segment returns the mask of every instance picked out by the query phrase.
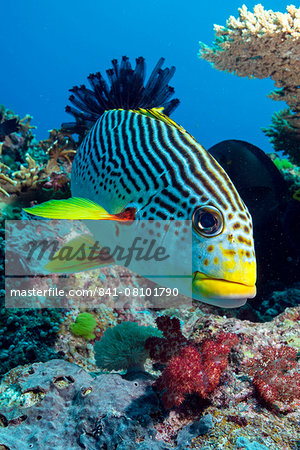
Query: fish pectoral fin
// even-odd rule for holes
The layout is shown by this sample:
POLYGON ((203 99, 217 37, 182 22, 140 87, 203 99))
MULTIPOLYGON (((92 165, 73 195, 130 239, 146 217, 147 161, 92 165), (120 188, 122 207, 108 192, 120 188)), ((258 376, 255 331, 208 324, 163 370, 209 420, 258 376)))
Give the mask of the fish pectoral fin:
POLYGON ((52 273, 75 273, 94 269, 114 264, 114 260, 104 247, 100 247, 91 235, 85 234, 71 240, 61 247, 54 255, 50 261, 45 267, 45 269, 52 273))
POLYGON ((79 220, 83 219, 100 220, 118 220, 116 215, 109 214, 107 211, 98 204, 90 200, 83 198, 73 197, 73 198, 61 200, 51 200, 36 206, 29 208, 24 208, 24 211, 33 215, 53 219, 62 219, 79 220))

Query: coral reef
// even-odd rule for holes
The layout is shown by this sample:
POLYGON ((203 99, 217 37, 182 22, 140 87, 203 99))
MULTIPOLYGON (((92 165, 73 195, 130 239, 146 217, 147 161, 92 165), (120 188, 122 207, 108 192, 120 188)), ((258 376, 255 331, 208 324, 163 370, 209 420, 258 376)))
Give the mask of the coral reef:
MULTIPOLYGON (((9 177, 5 173, 5 179, 2 175, 1 188, 1 192, 8 197, 11 195, 20 199, 20 197, 26 197, 27 191, 36 191, 44 188, 45 192, 44 198, 48 198, 47 191, 52 188, 55 191, 64 189, 68 193, 66 188, 69 183, 69 174, 60 168, 58 168, 56 160, 50 158, 47 165, 40 164, 28 153, 26 153, 24 164, 20 164, 19 169, 16 171, 12 172, 8 166, 3 167, 6 171, 10 170, 9 177)), ((31 198, 36 200, 36 197, 32 193, 31 198)))
MULTIPOLYGON (((284 345, 294 349, 291 356, 292 366, 295 362, 294 356, 300 348, 300 324, 299 320, 300 307, 288 309, 271 322, 255 324, 249 321, 212 315, 190 318, 189 328, 194 331, 189 331, 190 339, 199 343, 203 342, 203 338, 223 332, 235 333, 241 341, 231 356, 229 362, 229 369, 222 377, 222 382, 216 390, 209 396, 210 404, 204 406, 205 413, 212 415, 215 425, 211 431, 204 436, 199 436, 193 440, 193 448, 200 448, 204 447, 209 449, 236 448, 238 443, 248 442, 249 448, 253 448, 254 444, 263 445, 267 448, 276 450, 279 448, 296 449, 300 436, 297 424, 300 417, 300 409, 296 402, 292 403, 288 400, 283 404, 274 406, 262 398, 254 385, 254 373, 260 368, 253 365, 253 375, 250 367, 253 361, 264 361, 264 348, 278 349, 284 345)), ((280 367, 284 370, 284 363, 276 368, 276 363, 273 364, 274 372, 270 378, 270 385, 283 383, 282 390, 288 389, 288 385, 284 381, 283 375, 287 376, 300 373, 300 362, 296 361, 296 368, 288 367, 285 374, 281 373, 280 367), (275 377, 280 374, 280 380, 275 377)), ((180 412, 172 412, 159 429, 164 429, 169 437, 176 435, 176 431, 182 422, 180 412)), ((263 362, 261 369, 263 373, 265 367, 263 362)), ((266 367, 270 364, 265 359, 266 367)))
POLYGON ((0 179, 0 194, 7 203, 12 203, 21 202, 26 205, 31 201, 35 200, 40 202, 52 198, 69 197, 69 189, 70 175, 72 159, 76 152, 78 144, 69 134, 55 129, 50 131, 49 138, 43 141, 37 142, 33 133, 34 126, 31 125, 32 116, 27 115, 23 119, 1 106, 0 109, 0 122, 15 119, 17 124, 17 129, 6 135, 0 135, 0 142, 1 170, 0 179), (5 197, 11 197, 9 200, 5 197))
MULTIPOLYGON (((4 107, 0 105, 0 154, 1 158, 0 169, 1 225, 0 229, 1 239, 1 254, 4 255, 4 219, 19 219, 21 215, 21 206, 29 205, 31 201, 58 195, 68 196, 69 176, 68 168, 69 162, 59 167, 57 163, 59 156, 46 151, 51 147, 50 141, 48 147, 43 149, 35 139, 33 132, 35 128, 31 123, 32 117, 27 114, 23 119, 4 107), (7 121, 15 123, 15 127, 6 127, 3 131, 3 124, 7 124, 7 121)), ((56 351, 54 347, 63 318, 63 309, 28 309, 28 305, 25 309, 4 308, 4 269, 1 265, 2 272, 1 281, 0 316, 0 347, 1 375, 16 366, 37 361, 46 361, 64 356, 60 350, 56 351)), ((52 136, 51 140, 55 140, 58 136, 52 136)))
POLYGON ((278 89, 271 93, 269 97, 275 100, 285 101, 290 108, 277 114, 273 118, 271 128, 263 130, 269 136, 276 150, 282 150, 291 157, 293 161, 299 164, 300 160, 300 91, 299 87, 300 65, 299 53, 300 37, 300 9, 292 5, 287 6, 287 13, 268 11, 264 9, 262 5, 258 4, 254 8, 254 13, 250 12, 245 5, 239 8, 239 15, 237 19, 231 15, 225 26, 214 25, 216 36, 212 48, 200 42, 200 57, 212 63, 215 68, 233 73, 239 76, 253 78, 271 78, 278 89))
POLYGON ((2 125, 8 121, 14 120, 16 124, 15 128, 6 131, 3 135, 0 130, 0 155, 2 156, 3 162, 15 170, 19 160, 24 160, 24 157, 30 147, 34 147, 35 143, 34 136, 32 132, 36 127, 31 124, 32 117, 28 114, 22 119, 12 111, 6 109, 4 105, 0 105, 0 125, 2 125))
MULTIPOLYGON (((295 365, 295 352, 300 349, 299 336, 299 308, 293 308, 278 316, 274 321, 264 324, 254 324, 250 322, 211 314, 190 313, 190 318, 182 327, 188 339, 180 331, 179 320, 160 318, 173 345, 178 337, 182 343, 181 351, 194 348, 193 357, 199 358, 196 349, 201 349, 206 343, 208 353, 213 354, 218 343, 212 337, 224 334, 238 336, 239 343, 228 359, 228 370, 222 373, 220 382, 205 402, 199 397, 190 395, 178 408, 167 411, 162 409, 152 377, 135 378, 131 381, 124 375, 108 373, 96 374, 87 372, 77 365, 56 359, 43 363, 28 364, 13 369, 4 376, 0 386, 0 445, 22 450, 25 445, 41 448, 59 448, 63 442, 68 442, 72 448, 104 448, 109 445, 122 449, 138 449, 205 448, 210 449, 233 448, 267 448, 273 450, 280 448, 295 450, 300 437, 299 430, 300 408, 287 399, 287 408, 279 409, 263 399, 254 385, 257 370, 267 370, 272 386, 275 381, 276 369, 271 373, 269 358, 264 349, 269 348, 271 358, 277 357, 284 362, 280 366, 282 384, 286 385, 282 377, 291 375, 290 365, 295 365), (286 352, 285 346, 295 350, 286 352)), ((189 378, 188 369, 194 361, 188 358, 186 371, 183 375, 183 384, 189 378)), ((299 371, 299 361, 293 370, 299 371)), ((153 352, 157 352, 155 338, 153 352)), ((168 341, 167 337, 156 338, 168 341)), ((170 361, 175 360, 178 356, 173 356, 170 361)))
MULTIPOLYGON (((296 449, 299 444, 299 385, 300 315, 299 307, 287 309, 270 323, 255 323, 233 317, 243 313, 213 308, 207 304, 162 310, 158 318, 155 308, 147 309, 148 303, 137 295, 120 300, 105 298, 89 298, 84 310, 79 298, 68 304, 69 309, 27 309, 28 298, 21 299, 26 309, 10 309, 0 306, 0 356, 2 380, 0 384, 0 448, 61 448, 67 441, 72 448, 105 448, 155 450, 199 448, 216 449, 223 448, 296 449), (108 372, 128 370, 126 375, 108 372)), ((2 218, 20 218, 20 205, 26 206, 32 202, 69 196, 70 164, 79 144, 63 130, 51 130, 49 138, 40 142, 35 141, 30 115, 22 119, 0 106, 0 140, 1 158, 0 189, 2 218)), ((87 272, 70 279, 72 286, 87 289, 100 286, 106 276, 109 286, 136 286, 144 282, 123 269, 114 267, 93 278, 87 272)), ((256 311, 256 319, 270 320, 287 306, 299 304, 299 286, 273 293, 256 311)), ((290 180, 291 189, 294 194, 299 187, 298 167, 282 158, 275 163, 290 180)), ((297 133, 296 111, 293 99, 294 91, 289 92, 285 85, 279 85, 291 108, 286 121, 283 113, 277 116, 288 129, 292 123, 297 133)), ((285 37, 292 42, 298 12, 289 6, 289 15, 295 14, 294 23, 280 16, 274 27, 287 20, 285 37)), ((280 137, 285 144, 286 153, 292 157, 296 143, 287 144, 292 132, 287 129, 287 134, 280 137)), ((25 262, 21 236, 15 244, 19 264, 25 262)), ((271 13, 257 7, 255 14, 263 14, 267 20, 271 13)), ((4 231, 0 228, 0 248, 3 255, 4 231)), ((44 279, 32 279, 32 283, 44 285, 44 279)), ((242 9, 249 23, 254 18, 242 9)), ((48 224, 50 237, 55 230, 48 224)), ((167 299, 162 298, 163 308, 167 305, 167 299)))

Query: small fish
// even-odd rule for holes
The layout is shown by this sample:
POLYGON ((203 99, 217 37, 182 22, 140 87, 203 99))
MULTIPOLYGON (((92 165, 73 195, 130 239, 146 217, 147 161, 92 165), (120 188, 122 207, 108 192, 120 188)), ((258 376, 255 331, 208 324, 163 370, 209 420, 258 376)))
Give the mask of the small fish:
MULTIPOLYGON (((145 67, 143 58, 137 58, 135 71, 131 67, 127 57, 123 57, 120 67, 116 60, 112 60, 113 68, 107 71, 110 87, 100 73, 88 76, 93 90, 88 89, 84 86, 73 88, 70 100, 76 107, 66 107, 76 119, 76 123, 63 125, 70 131, 86 134, 77 152, 72 166, 71 185, 72 199, 52 201, 24 210, 40 217, 72 219, 153 220, 191 220, 193 225, 192 248, 192 268, 190 292, 193 298, 213 305, 230 308, 241 306, 256 295, 256 264, 252 228, 252 219, 246 206, 226 173, 219 164, 186 130, 168 117, 179 101, 175 99, 169 100, 174 90, 167 85, 176 68, 160 69, 165 59, 161 58, 144 86, 145 67)), ((175 250, 182 236, 172 240, 175 250)), ((50 267, 55 272, 55 265, 50 267)), ((77 265, 77 270, 84 269, 77 265)))

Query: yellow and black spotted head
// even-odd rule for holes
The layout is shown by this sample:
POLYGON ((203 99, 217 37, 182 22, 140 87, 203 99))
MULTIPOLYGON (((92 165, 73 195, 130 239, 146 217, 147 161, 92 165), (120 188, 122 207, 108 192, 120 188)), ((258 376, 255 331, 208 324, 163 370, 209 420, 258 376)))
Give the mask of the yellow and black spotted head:
POLYGON ((193 229, 193 290, 195 298, 204 299, 208 303, 218 306, 229 307, 235 307, 242 306, 249 298, 253 298, 256 294, 256 262, 253 237, 252 220, 250 213, 225 172, 220 167, 216 161, 209 155, 207 159, 210 161, 211 170, 219 168, 219 173, 215 183, 215 188, 207 202, 196 207, 192 215, 193 229))

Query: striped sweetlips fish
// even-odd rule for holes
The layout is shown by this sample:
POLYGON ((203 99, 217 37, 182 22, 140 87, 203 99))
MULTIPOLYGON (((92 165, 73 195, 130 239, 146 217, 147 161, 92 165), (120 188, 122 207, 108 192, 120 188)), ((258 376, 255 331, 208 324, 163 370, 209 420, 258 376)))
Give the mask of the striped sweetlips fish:
MULTIPOLYGON (((210 304, 228 308, 241 306, 256 295, 256 264, 252 228, 252 220, 247 208, 227 174, 217 162, 187 131, 168 117, 179 103, 177 99, 170 100, 175 90, 167 85, 175 71, 174 67, 161 69, 164 59, 160 59, 144 86, 145 63, 142 57, 136 59, 136 66, 133 71, 127 57, 123 57, 120 66, 116 60, 112 60, 113 68, 107 71, 108 84, 99 72, 88 77, 92 90, 84 86, 72 88, 70 100, 73 105, 65 109, 75 117, 76 123, 62 124, 65 130, 85 136, 73 161, 71 179, 71 200, 53 200, 24 210, 40 217, 71 219, 87 219, 96 224, 95 219, 120 221, 135 220, 192 220, 192 273, 189 279, 191 297, 210 304)), ((71 272, 70 267, 56 267, 51 261, 47 268, 52 271, 71 272)), ((96 264, 82 267, 78 263, 72 268, 76 271, 94 268, 96 264)))

